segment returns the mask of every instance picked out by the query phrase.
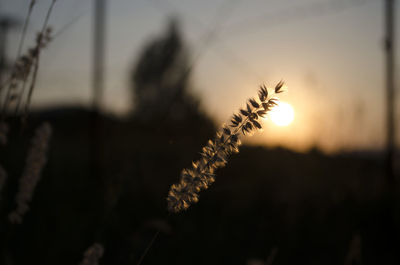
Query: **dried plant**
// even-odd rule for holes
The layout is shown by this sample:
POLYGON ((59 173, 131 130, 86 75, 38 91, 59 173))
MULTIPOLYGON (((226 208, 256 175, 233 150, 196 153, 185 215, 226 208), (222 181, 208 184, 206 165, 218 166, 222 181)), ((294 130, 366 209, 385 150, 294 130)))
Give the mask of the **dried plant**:
POLYGON ((25 167, 22 176, 19 181, 19 188, 16 197, 16 201, 17 207, 14 211, 9 214, 9 221, 12 223, 22 223, 22 219, 24 214, 28 211, 29 207, 28 203, 31 201, 35 188, 41 176, 41 172, 47 161, 47 153, 52 132, 52 128, 49 123, 43 123, 36 131, 31 143, 31 146, 27 157, 25 167))
POLYGON ((40 53, 41 49, 45 48, 51 40, 51 34, 52 30, 51 27, 47 27, 42 33, 42 31, 37 33, 35 45, 29 49, 28 49, 27 53, 22 55, 18 58, 12 71, 12 79, 16 81, 24 81, 27 77, 31 71, 32 67, 36 62, 40 53))
POLYGON ((200 159, 192 163, 192 168, 187 168, 182 170, 181 175, 180 182, 171 186, 167 197, 168 207, 168 212, 175 213, 188 209, 191 204, 198 202, 200 191, 208 188, 215 180, 215 175, 214 173, 217 169, 226 165, 229 155, 239 151, 240 139, 240 135, 244 135, 262 127, 259 119, 263 117, 276 105, 278 100, 274 95, 282 92, 283 82, 279 82, 274 88, 274 92, 269 95, 268 90, 264 85, 259 88, 258 99, 249 99, 244 109, 240 109, 239 113, 233 115, 230 126, 224 125, 220 131, 216 134, 214 140, 209 140, 208 143, 202 150, 200 159))
MULTIPOLYGON (((26 17, 25 18, 22 32, 18 46, 17 54, 16 59, 16 63, 20 57, 22 49, 22 48, 24 45, 27 29, 29 24, 31 15, 36 4, 36 0, 31 0, 26 17)), ((12 79, 12 74, 11 77, 7 79, 4 83, 1 84, 0 88, 0 92, 12 79)), ((12 69, 12 73, 14 72, 12 69)))
POLYGON ((26 108, 28 108, 32 94, 32 92, 36 82, 36 79, 39 63, 40 54, 41 50, 45 48, 51 40, 51 35, 52 29, 48 26, 44 31, 37 34, 35 46, 29 49, 27 53, 22 55, 17 60, 13 68, 11 75, 10 83, 8 88, 6 97, 5 102, 3 108, 3 115, 11 103, 17 100, 16 109, 17 110, 20 108, 27 85, 29 88, 27 99, 27 103, 26 108), (29 77, 31 77, 29 85, 28 82, 29 77))
POLYGON ((42 29, 37 35, 35 45, 22 55, 21 54, 22 47, 25 39, 26 31, 33 8, 37 1, 32 0, 25 20, 23 32, 20 42, 16 61, 11 71, 11 76, 4 85, 7 85, 7 89, 2 110, 2 117, 3 119, 11 103, 17 101, 15 111, 16 113, 20 109, 24 96, 27 85, 28 87, 28 92, 26 98, 26 102, 24 110, 25 116, 29 108, 32 95, 35 85, 39 66, 39 62, 41 50, 45 48, 51 40, 51 35, 52 29, 47 26, 50 15, 56 0, 53 0, 48 10, 42 29))
POLYGON ((25 39, 27 30, 30 20, 31 15, 33 11, 33 9, 36 4, 36 0, 31 0, 29 7, 28 12, 25 19, 23 28, 20 41, 19 43, 17 55, 17 59, 20 56, 25 39))
POLYGON ((80 265, 98 265, 99 263, 100 258, 102 257, 104 252, 104 248, 101 244, 97 243, 95 243, 87 249, 84 254, 84 257, 80 265))

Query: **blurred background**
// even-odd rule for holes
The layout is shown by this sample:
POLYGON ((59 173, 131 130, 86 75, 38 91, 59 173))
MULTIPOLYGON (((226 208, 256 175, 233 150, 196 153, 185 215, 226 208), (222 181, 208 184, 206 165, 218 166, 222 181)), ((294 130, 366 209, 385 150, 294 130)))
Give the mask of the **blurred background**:
MULTIPOLYGON (((156 231, 161 231, 145 258, 143 264, 342 264, 400 264, 400 214, 397 184, 400 170, 398 121, 400 117, 399 92, 399 5, 397 0, 205 0, 201 1, 189 0, 57 0, 48 22, 53 29, 53 39, 42 52, 30 114, 25 125, 20 122, 20 114, 4 108, 9 129, 9 142, 0 149, 0 162, 9 175, 0 196, 1 264, 79 264, 86 249, 95 242, 102 244, 105 252, 99 264, 137 264, 156 231), (261 83, 272 87, 281 80, 285 81, 286 91, 280 98, 289 108, 263 121, 264 130, 246 138, 239 154, 233 156, 226 168, 218 171, 216 181, 187 212, 167 217, 165 197, 171 184, 178 181, 181 169, 189 166, 218 128, 243 106, 248 98, 255 96, 261 83), (7 215, 15 206, 15 196, 32 134, 44 120, 54 127, 47 162, 22 225, 8 223, 7 215)), ((12 70, 30 0, 0 0, 0 78, 2 85, 12 70)), ((32 12, 23 52, 35 44, 36 33, 40 31, 52 0, 37 1, 32 12)), ((0 103, 3 110, 5 94, 2 90, 0 103)))

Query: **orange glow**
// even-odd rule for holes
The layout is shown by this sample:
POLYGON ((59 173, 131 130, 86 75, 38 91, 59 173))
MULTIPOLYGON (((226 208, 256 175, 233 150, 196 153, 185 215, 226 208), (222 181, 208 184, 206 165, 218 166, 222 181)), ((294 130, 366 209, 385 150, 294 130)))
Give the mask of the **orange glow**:
POLYGON ((292 107, 289 103, 283 102, 278 102, 278 105, 276 106, 270 111, 269 116, 273 123, 277 125, 278 126, 287 126, 291 124, 294 119, 294 111, 292 107))

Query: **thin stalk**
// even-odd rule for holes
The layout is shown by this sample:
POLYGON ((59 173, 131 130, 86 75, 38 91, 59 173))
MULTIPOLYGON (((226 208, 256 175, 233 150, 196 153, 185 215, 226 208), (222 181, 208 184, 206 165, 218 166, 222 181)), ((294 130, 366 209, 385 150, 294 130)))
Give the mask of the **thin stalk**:
POLYGON ((15 62, 20 57, 21 53, 25 40, 27 29, 30 19, 33 9, 34 5, 36 4, 36 0, 31 0, 31 1, 26 18, 25 19, 22 33, 18 48, 17 52, 17 56, 15 62))
POLYGON ((1 120, 5 120, 4 119, 6 115, 6 110, 8 106, 10 99, 11 91, 14 87, 13 82, 11 82, 9 86, 8 87, 8 88, 3 106, 1 114, 1 120))
POLYGON ((34 68, 32 79, 30 84, 28 94, 27 101, 25 105, 25 108, 23 121, 26 120, 27 116, 28 116, 28 112, 32 96, 34 88, 36 81, 38 71, 39 67, 39 60, 40 52, 38 52, 37 59, 36 57, 34 68))
MULTIPOLYGON (((25 42, 26 34, 30 19, 33 9, 36 3, 36 0, 31 0, 27 14, 24 21, 23 29, 19 43, 17 52, 14 65, 16 65, 17 61, 19 58, 21 54, 24 43, 25 42)), ((10 99, 12 87, 11 83, 8 87, 7 93, 3 104, 3 111, 2 116, 5 114, 5 110, 8 106, 10 99)), ((4 84, 1 85, 0 90, 1 91, 5 86, 8 82, 12 80, 12 77, 11 77, 5 81, 4 84)))
POLYGON ((41 34, 42 32, 42 37, 43 35, 43 34, 47 27, 48 23, 51 13, 56 1, 58 0, 53 0, 48 10, 43 24, 41 34))
POLYGON ((160 233, 160 229, 157 229, 159 230, 155 233, 150 242, 141 256, 137 264, 138 265, 140 265, 144 259, 144 257, 145 257, 152 246, 160 233))
MULTIPOLYGON (((26 119, 31 101, 32 96, 36 81, 39 65, 40 52, 40 48, 39 47, 35 63, 35 64, 32 78, 28 93, 28 95, 25 107, 25 111, 23 120, 27 120, 26 119)), ((57 0, 53 0, 47 12, 43 25, 39 38, 38 42, 39 44, 37 45, 40 45, 44 33, 47 27, 50 16, 56 1, 57 0)))
POLYGON ((14 111, 15 117, 18 113, 18 109, 19 110, 22 103, 24 93, 25 93, 26 86, 27 84, 27 80, 29 75, 26 75, 23 81, 23 82, 20 94, 18 98, 17 105, 16 103, 15 113, 14 111))

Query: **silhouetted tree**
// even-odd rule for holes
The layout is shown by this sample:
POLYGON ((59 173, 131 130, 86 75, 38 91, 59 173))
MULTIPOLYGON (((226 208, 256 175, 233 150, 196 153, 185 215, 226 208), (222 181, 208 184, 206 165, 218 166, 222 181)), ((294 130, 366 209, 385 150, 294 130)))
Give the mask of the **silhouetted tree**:
POLYGON ((165 121, 169 120, 180 121, 184 121, 201 115, 198 109, 198 102, 192 95, 188 94, 190 69, 188 53, 180 32, 177 20, 171 20, 165 33, 161 36, 149 42, 144 48, 132 72, 131 79, 131 84, 133 92, 134 112, 135 117, 142 120, 153 121, 165 121))

